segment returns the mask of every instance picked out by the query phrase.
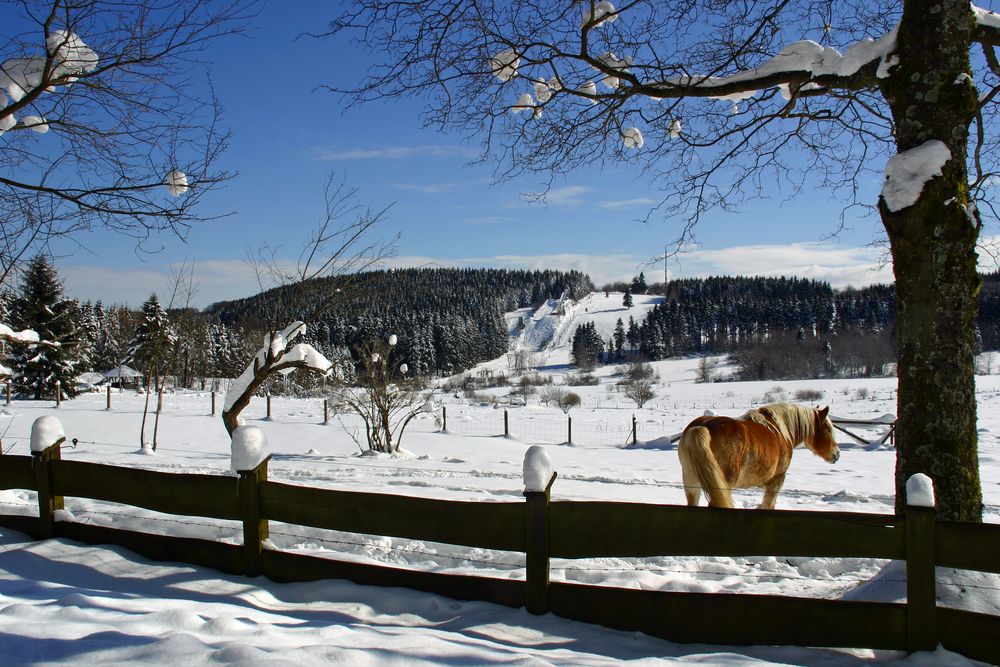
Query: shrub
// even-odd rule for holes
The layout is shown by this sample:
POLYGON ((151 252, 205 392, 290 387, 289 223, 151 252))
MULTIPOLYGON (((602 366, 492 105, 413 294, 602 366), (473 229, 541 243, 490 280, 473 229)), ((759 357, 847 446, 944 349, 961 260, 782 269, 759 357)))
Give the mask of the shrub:
POLYGON ((799 389, 794 394, 794 398, 799 401, 805 402, 822 400, 825 395, 824 391, 813 389, 799 389))
POLYGON ((582 401, 580 396, 574 392, 565 392, 561 399, 559 401, 559 406, 564 412, 568 412, 571 408, 580 406, 582 401))
POLYGON ((581 373, 569 376, 566 383, 575 386, 595 386, 599 384, 599 378, 591 373, 581 373))

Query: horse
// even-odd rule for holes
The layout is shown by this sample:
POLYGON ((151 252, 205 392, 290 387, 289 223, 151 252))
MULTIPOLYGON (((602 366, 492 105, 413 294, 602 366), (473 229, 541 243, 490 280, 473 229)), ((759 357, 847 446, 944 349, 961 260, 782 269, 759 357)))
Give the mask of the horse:
POLYGON ((783 484, 794 448, 803 444, 821 458, 832 464, 839 460, 840 452, 833 434, 833 426, 828 416, 829 408, 813 408, 787 403, 777 403, 759 407, 736 419, 723 416, 703 416, 695 419, 683 430, 678 449, 688 506, 696 506, 703 490, 709 499, 709 506, 733 508, 731 488, 763 487, 764 495, 759 509, 774 509, 777 496, 783 484))

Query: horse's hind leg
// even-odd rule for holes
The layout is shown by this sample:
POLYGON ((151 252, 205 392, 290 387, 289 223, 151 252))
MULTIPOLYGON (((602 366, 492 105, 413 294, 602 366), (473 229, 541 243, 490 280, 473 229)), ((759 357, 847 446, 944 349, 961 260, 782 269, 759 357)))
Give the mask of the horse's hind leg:
POLYGON ((763 486, 765 490, 762 502, 758 509, 774 509, 777 497, 783 485, 785 474, 783 473, 774 477, 763 486))
POLYGON ((693 463, 683 461, 687 458, 682 452, 682 477, 684 486, 684 490, 688 506, 697 506, 700 500, 702 489, 700 481, 694 471, 693 463))

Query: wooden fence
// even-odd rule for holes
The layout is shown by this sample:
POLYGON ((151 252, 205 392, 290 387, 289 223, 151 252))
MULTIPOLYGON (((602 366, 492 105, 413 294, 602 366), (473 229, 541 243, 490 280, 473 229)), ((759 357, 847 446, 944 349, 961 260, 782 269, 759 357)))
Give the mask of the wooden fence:
POLYGON ((0 524, 40 538, 57 537, 123 546, 153 560, 190 562, 234 574, 263 575, 279 582, 342 578, 369 585, 400 586, 466 600, 482 600, 660 637, 671 641, 722 644, 770 644, 915 650, 943 646, 976 659, 1000 663, 1000 617, 936 606, 935 566, 1000 573, 1000 525, 936 522, 933 508, 909 507, 903 516, 837 512, 732 510, 615 502, 568 502, 551 500, 551 481, 544 492, 525 493, 524 501, 495 503, 451 501, 303 487, 267 480, 267 463, 233 476, 166 473, 61 459, 58 443, 38 454, 0 457, 0 488, 37 490, 39 516, 0 515, 0 524), (812 599, 750 594, 714 594, 627 589, 549 581, 549 560, 607 557, 704 556, 788 556, 881 558, 906 561, 906 603, 889 603, 812 599), (526 553, 526 580, 417 571, 379 565, 361 564, 264 548, 270 520, 327 529, 526 553), (243 522, 243 546, 203 539, 162 536, 54 519, 66 496, 116 502, 171 514, 234 520, 243 522))

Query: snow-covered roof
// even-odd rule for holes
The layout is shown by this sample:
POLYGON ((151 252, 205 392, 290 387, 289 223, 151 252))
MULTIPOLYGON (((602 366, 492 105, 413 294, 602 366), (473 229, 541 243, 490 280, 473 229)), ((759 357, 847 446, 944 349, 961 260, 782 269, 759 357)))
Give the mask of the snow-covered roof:
POLYGON ((78 383, 94 384, 98 384, 104 381, 105 377, 104 373, 94 372, 86 372, 78 375, 76 379, 78 383))
POLYGON ((100 373, 106 378, 138 378, 142 377, 142 373, 126 365, 121 365, 107 371, 100 373))

